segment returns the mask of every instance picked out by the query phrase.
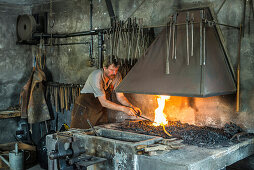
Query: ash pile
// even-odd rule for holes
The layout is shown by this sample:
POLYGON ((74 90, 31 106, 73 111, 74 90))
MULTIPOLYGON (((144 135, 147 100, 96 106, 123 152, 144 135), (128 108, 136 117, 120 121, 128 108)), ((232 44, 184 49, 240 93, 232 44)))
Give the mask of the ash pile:
POLYGON ((201 147, 212 148, 224 147, 229 146, 235 143, 240 142, 238 134, 246 136, 250 134, 245 133, 242 128, 237 125, 233 123, 229 123, 225 124, 223 128, 216 128, 204 126, 202 127, 200 126, 190 125, 187 123, 182 123, 179 121, 169 121, 167 126, 166 124, 165 129, 172 136, 168 136, 164 131, 162 126, 154 126, 152 122, 146 121, 131 121, 127 122, 123 122, 118 128, 120 130, 149 135, 158 136, 165 138, 165 139, 176 138, 182 139, 185 144, 193 145, 201 147))

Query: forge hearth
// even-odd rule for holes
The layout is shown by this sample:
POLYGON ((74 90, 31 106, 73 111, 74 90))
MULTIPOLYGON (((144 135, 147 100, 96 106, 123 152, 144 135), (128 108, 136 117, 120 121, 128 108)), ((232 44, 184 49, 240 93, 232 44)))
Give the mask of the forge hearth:
MULTIPOLYGON (((206 147, 202 147, 186 144, 184 147, 177 150, 173 150, 167 151, 162 154, 153 156, 141 155, 137 155, 136 145, 148 145, 156 143, 162 140, 162 137, 131 132, 124 130, 119 130, 119 127, 125 128, 123 123, 114 123, 95 127, 96 130, 100 136, 95 136, 90 129, 72 129, 66 132, 59 133, 54 135, 48 135, 46 140, 48 153, 55 149, 53 146, 55 146, 56 141, 70 135, 81 141, 81 146, 85 148, 86 154, 99 157, 106 158, 106 162, 100 164, 94 165, 93 169, 121 170, 119 169, 130 170, 158 170, 162 169, 193 170, 219 170, 251 155, 254 154, 254 138, 250 136, 245 136, 240 138, 240 141, 229 144, 231 145, 210 148, 206 147)), ((226 128, 229 134, 234 131, 234 124, 226 128)), ((58 164, 49 159, 49 169, 58 164)), ((181 127, 178 121, 177 125, 180 129, 181 127)), ((125 126, 131 126, 131 121, 130 124, 126 124, 125 126)), ((185 126, 189 128, 185 123, 181 126, 185 126)), ((167 129, 170 133, 170 130, 167 126, 167 129)), ((159 131, 160 127, 158 127, 159 131)))
POLYGON ((152 122, 146 121, 127 121, 122 123, 118 126, 116 128, 120 130, 149 135, 158 136, 162 137, 166 139, 173 138, 178 138, 183 140, 183 143, 203 147, 208 147, 210 148, 217 147, 229 146, 238 141, 232 137, 244 131, 240 127, 233 123, 225 124, 224 128, 220 128, 206 127, 208 126, 201 127, 184 123, 184 124, 179 121, 169 121, 165 128, 168 133, 173 136, 168 136, 164 131, 162 126, 154 126, 152 122))

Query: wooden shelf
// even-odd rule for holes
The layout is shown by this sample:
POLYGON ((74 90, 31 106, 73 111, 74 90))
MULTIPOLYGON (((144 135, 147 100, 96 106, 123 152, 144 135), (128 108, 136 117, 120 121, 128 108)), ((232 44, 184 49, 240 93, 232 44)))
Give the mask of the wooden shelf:
POLYGON ((21 111, 17 110, 7 110, 5 111, 0 111, 0 119, 9 118, 16 117, 20 117, 21 115, 21 111))

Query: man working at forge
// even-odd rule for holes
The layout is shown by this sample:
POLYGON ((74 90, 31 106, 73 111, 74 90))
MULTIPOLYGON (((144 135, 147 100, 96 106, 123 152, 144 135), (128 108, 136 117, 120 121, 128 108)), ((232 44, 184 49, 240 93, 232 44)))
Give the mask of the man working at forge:
POLYGON ((119 66, 118 59, 113 55, 111 60, 108 56, 103 63, 103 68, 95 70, 90 74, 81 92, 80 96, 76 98, 75 104, 72 113, 71 128, 80 128, 85 129, 90 128, 89 123, 88 125, 87 118, 93 125, 97 125, 107 123, 107 119, 108 117, 106 108, 123 112, 130 116, 135 116, 137 112, 141 114, 141 110, 137 107, 133 106, 124 95, 123 93, 116 93, 116 98, 122 105, 115 103, 111 101, 111 95, 112 93, 122 80, 121 74, 118 72, 119 66))

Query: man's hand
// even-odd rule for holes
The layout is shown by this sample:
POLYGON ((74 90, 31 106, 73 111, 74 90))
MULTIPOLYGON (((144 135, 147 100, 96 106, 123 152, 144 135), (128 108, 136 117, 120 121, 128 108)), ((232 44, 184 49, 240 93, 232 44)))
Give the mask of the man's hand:
POLYGON ((136 113, 134 109, 130 107, 125 107, 124 105, 124 108, 123 113, 124 111, 127 115, 132 116, 136 116, 137 113, 136 113))
POLYGON ((139 116, 142 115, 142 112, 140 108, 133 106, 132 105, 132 109, 137 113, 135 114, 139 116))

